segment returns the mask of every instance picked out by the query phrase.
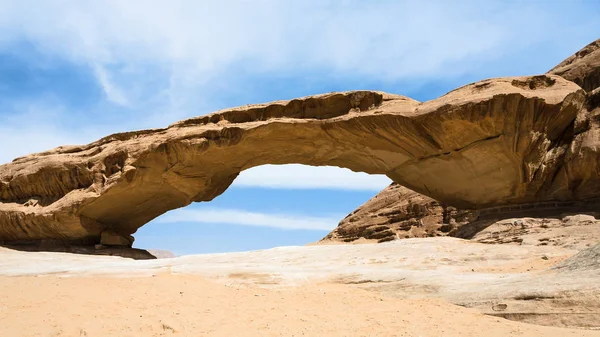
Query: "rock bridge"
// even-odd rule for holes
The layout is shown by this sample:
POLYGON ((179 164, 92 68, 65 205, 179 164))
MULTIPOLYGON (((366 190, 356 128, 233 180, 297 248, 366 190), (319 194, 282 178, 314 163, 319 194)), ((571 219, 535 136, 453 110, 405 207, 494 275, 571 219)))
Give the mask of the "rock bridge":
POLYGON ((439 98, 422 103, 403 96, 371 91, 333 93, 265 104, 244 106, 178 122, 166 128, 114 134, 84 146, 66 146, 16 159, 11 163, 0 166, 0 241, 9 242, 49 239, 98 243, 103 232, 126 238, 147 222, 168 211, 194 202, 209 201, 225 191, 241 171, 264 164, 298 164, 339 166, 371 174, 384 174, 402 185, 448 204, 464 208, 479 208, 544 201, 582 200, 600 196, 599 172, 596 148, 598 129, 598 89, 578 86, 597 85, 576 67, 586 54, 558 67, 561 76, 551 74, 525 77, 490 79, 459 88, 439 98))

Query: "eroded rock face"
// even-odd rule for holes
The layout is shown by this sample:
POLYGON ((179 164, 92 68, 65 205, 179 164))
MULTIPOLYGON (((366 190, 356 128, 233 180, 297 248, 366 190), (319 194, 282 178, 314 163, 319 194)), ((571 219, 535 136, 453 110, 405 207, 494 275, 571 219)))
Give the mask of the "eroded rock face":
POLYGON ((431 198, 418 193, 397 184, 393 183, 339 222, 338 227, 324 238, 321 242, 334 241, 352 242, 363 239, 381 242, 407 238, 441 236, 452 235, 462 225, 476 219, 479 212, 472 210, 460 210, 448 205, 443 205, 431 198))
POLYGON ((0 241, 7 241, 55 238, 98 242, 102 232, 108 231, 126 238, 144 224, 166 211, 200 201, 209 201, 223 192, 242 170, 265 164, 297 163, 311 165, 333 165, 373 174, 385 174, 396 182, 413 190, 455 207, 472 208, 550 200, 574 200, 600 196, 600 184, 593 159, 584 161, 593 167, 579 167, 582 153, 591 151, 588 158, 595 158, 595 124, 590 119, 596 110, 593 92, 589 94, 575 83, 554 74, 524 77, 490 79, 459 88, 437 99, 423 103, 401 96, 369 91, 334 93, 266 104, 240 107, 182 121, 163 129, 148 130, 111 135, 88 145, 62 147, 16 159, 12 163, 0 166, 0 241))
POLYGON ((130 235, 124 236, 114 231, 110 230, 106 230, 101 233, 100 238, 100 245, 111 246, 121 246, 132 247, 134 240, 133 236, 130 235))
MULTIPOLYGON (((535 185, 539 186, 535 193, 540 196, 526 201, 553 200, 547 195, 555 195, 557 200, 569 200, 562 197, 571 193, 573 200, 583 200, 598 197, 600 169, 599 165, 600 122, 600 39, 591 43, 549 71, 548 74, 558 75, 581 86, 587 93, 586 106, 578 114, 572 126, 564 130, 563 141, 543 150, 539 148, 530 156, 545 157, 540 161, 536 161, 539 165, 524 163, 523 174, 531 179, 528 189, 535 185), (541 174, 544 179, 534 179, 541 174)), ((489 226, 501 227, 505 222, 494 221, 514 216, 514 210, 505 210, 503 214, 496 213, 496 219, 490 219, 476 223, 470 227, 464 227, 457 233, 457 228, 478 219, 478 211, 452 208, 456 213, 469 215, 458 220, 444 217, 445 211, 440 202, 405 188, 393 184, 343 219, 335 230, 323 239, 350 242, 361 238, 365 239, 386 241, 396 238, 420 237, 446 235, 456 235, 460 237, 473 238, 477 231, 489 226), (422 212, 409 212, 413 203, 426 210, 422 212)), ((568 205, 551 214, 546 209, 536 214, 530 209, 515 215, 522 216, 539 216, 533 222, 547 223, 561 227, 560 212, 571 210, 582 211, 581 205, 568 205), (545 218, 550 215, 556 218, 545 218)), ((519 84, 533 89, 538 86, 544 86, 550 83, 546 78, 519 84)), ((500 235, 492 242, 512 242, 516 240, 522 240, 521 236, 500 235)), ((442 174, 440 178, 455 179, 442 174)), ((505 167, 496 167, 499 171, 505 167)), ((587 212, 593 208, 587 207, 587 212)))
POLYGON ((545 217, 541 216, 518 218, 508 218, 497 221, 490 221, 490 225, 479 231, 469 239, 476 242, 491 244, 512 244, 538 246, 558 246, 579 251, 586 248, 590 245, 600 242, 600 221, 596 219, 599 213, 591 213, 589 214, 566 214, 563 216, 545 217))
POLYGON ((575 82, 588 92, 592 91, 600 86, 600 39, 589 44, 576 53, 559 64, 548 72, 550 74, 558 75, 568 80, 575 82))

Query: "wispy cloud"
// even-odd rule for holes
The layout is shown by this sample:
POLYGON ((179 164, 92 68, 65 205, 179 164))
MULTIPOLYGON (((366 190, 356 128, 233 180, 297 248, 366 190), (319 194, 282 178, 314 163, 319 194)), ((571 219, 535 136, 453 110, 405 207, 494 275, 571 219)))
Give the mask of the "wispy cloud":
POLYGON ((166 67, 179 79, 174 87, 214 82, 232 66, 246 64, 245 70, 254 73, 304 71, 314 69, 337 74, 349 72, 353 74, 391 80, 432 77, 439 78, 458 75, 484 65, 488 61, 511 54, 517 55, 536 44, 558 44, 563 37, 573 38, 597 24, 599 15, 590 10, 590 2, 544 3, 461 1, 380 1, 376 4, 366 1, 230 1, 205 1, 179 0, 160 2, 107 0, 99 2, 65 1, 17 1, 3 0, 0 18, 0 42, 21 39, 28 39, 47 52, 77 62, 104 67, 97 79, 106 89, 109 99, 122 103, 127 86, 108 82, 110 65, 117 64, 139 69, 166 67), (532 19, 541 22, 568 21, 568 12, 586 13, 586 21, 574 20, 568 25, 530 25, 532 19), (118 86, 123 91, 113 91, 118 86))
POLYGON ((354 172, 348 169, 342 169, 335 167, 316 167, 294 164, 288 165, 265 165, 253 168, 242 172, 234 182, 232 186, 239 187, 254 187, 288 189, 330 189, 364 191, 379 191, 391 183, 390 179, 383 175, 372 175, 354 172))
POLYGON ((340 220, 344 216, 317 217, 289 214, 281 214, 250 212, 243 210, 214 208, 212 209, 197 210, 183 209, 172 211, 156 219, 154 223, 197 223, 226 224, 250 226, 267 227, 290 230, 318 230, 329 231, 335 228, 340 220))
POLYGON ((31 153, 44 151, 61 145, 78 144, 84 139, 93 139, 94 134, 86 133, 85 128, 74 130, 65 131, 55 124, 54 120, 62 117, 66 108, 55 99, 50 97, 44 97, 38 101, 26 102, 20 101, 12 103, 0 110, 1 121, 0 126, 0 144, 3 144, 0 153, 0 164, 9 162, 15 158, 31 153))
POLYGON ((109 76, 110 76, 106 71, 103 66, 94 63, 93 67, 94 73, 97 79, 104 91, 108 100, 109 101, 119 105, 125 106, 129 106, 130 103, 128 98, 124 94, 123 90, 113 83, 109 76))
POLYGON ((41 152, 65 144, 73 144, 72 138, 63 134, 57 130, 54 130, 42 125, 32 126, 22 129, 13 128, 13 127, 0 126, 0 143, 3 144, 0 153, 0 165, 11 161, 16 158, 30 153, 41 152), (28 138, 32 141, 27 141, 28 138))

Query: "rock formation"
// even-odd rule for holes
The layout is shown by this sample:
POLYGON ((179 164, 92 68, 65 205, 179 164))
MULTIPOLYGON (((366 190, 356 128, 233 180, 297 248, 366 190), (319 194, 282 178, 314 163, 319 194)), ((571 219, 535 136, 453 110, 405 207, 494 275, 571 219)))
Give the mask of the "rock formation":
POLYGON ((571 257, 552 269, 569 272, 575 270, 600 270, 600 243, 599 243, 589 248, 584 249, 574 256, 571 257))
MULTIPOLYGON (((467 236, 471 241, 490 244, 513 244, 535 246, 547 246, 562 247, 577 251, 585 249, 600 241, 600 220, 596 220, 600 213, 591 212, 587 214, 566 215, 556 214, 549 216, 532 216, 517 218, 505 218, 501 220, 486 221, 484 229, 479 229, 473 234, 467 236)), ((460 234, 461 230, 472 224, 468 224, 458 229, 456 234, 460 234)))
POLYGON ((11 163, 0 166, 0 241, 9 242, 50 239, 95 244, 108 240, 130 244, 130 235, 143 225, 164 212, 196 202, 211 200, 223 192, 242 170, 265 164, 297 163, 311 165, 333 165, 373 174, 385 174, 397 183, 449 205, 464 208, 478 208, 546 201, 586 200, 600 196, 600 183, 597 164, 598 124, 598 90, 585 92, 576 82, 592 87, 596 82, 587 75, 597 68, 598 49, 596 44, 560 68, 561 76, 552 74, 522 77, 490 79, 459 88, 437 99, 422 103, 402 96, 370 91, 335 93, 230 109, 178 122, 166 128, 114 134, 87 145, 62 147, 16 159, 11 163), (583 63, 587 70, 578 71, 583 63))
MULTIPOLYGON (((539 215, 556 217, 556 219, 546 219, 532 222, 542 222, 547 226, 562 227, 562 211, 596 210, 580 204, 559 208, 554 212, 548 212, 548 208, 539 212, 529 209, 525 212, 515 212, 508 209, 494 218, 477 222, 470 228, 466 227, 457 232, 457 228, 477 220, 479 211, 450 207, 450 212, 437 201, 431 198, 395 184, 392 184, 342 220, 336 229, 324 238, 324 243, 328 240, 350 242, 360 239, 387 241, 396 238, 450 235, 471 238, 480 230, 490 225, 503 226, 497 220, 517 215, 525 216, 539 215), (459 215, 458 220, 450 217, 451 212, 459 215)), ((547 151, 545 156, 553 164, 544 163, 534 169, 533 175, 554 170, 555 175, 545 175, 550 178, 544 184, 553 188, 564 183, 570 189, 582 191, 580 186, 587 185, 590 190, 597 190, 597 186, 588 186, 598 184, 599 173, 600 116, 600 40, 595 40, 551 70, 547 73, 560 76, 579 85, 586 91, 588 96, 586 107, 579 112, 569 136, 572 140, 547 151)), ((596 192, 584 192, 575 199, 587 199, 597 197, 596 192)), ((497 237, 494 242, 506 242, 513 238, 512 237, 497 237)))
POLYGON ((587 92, 591 92, 600 87, 600 39, 599 39, 589 44, 576 53, 559 64, 548 72, 550 74, 558 75, 568 80, 575 82, 587 92))
POLYGON ((322 241, 336 241, 351 242, 361 239, 374 240, 382 242, 403 238, 441 236, 454 234, 458 227, 477 218, 477 211, 469 210, 459 210, 454 207, 442 204, 431 198, 394 183, 392 184, 343 219, 335 230, 328 234, 322 241))
POLYGON ((177 256, 172 252, 167 250, 155 249, 148 249, 147 251, 152 255, 158 259, 173 258, 177 256))

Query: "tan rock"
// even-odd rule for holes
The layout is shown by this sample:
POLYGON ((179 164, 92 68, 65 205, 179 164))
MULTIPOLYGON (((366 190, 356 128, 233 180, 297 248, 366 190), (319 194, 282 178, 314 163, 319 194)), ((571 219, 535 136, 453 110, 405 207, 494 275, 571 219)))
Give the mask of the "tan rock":
POLYGON ((431 198, 418 193, 397 184, 393 183, 342 220, 336 229, 327 235, 321 242, 336 241, 351 242, 361 239, 374 240, 378 242, 382 242, 400 239, 418 237, 445 236, 454 232, 456 228, 477 218, 477 212, 472 210, 459 210, 451 206, 443 205, 431 198))
POLYGON ((122 235, 110 230, 106 230, 101 233, 100 242, 101 245, 110 246, 119 246, 132 247, 134 239, 131 235, 122 235))
POLYGON ((600 270, 600 243, 599 243, 589 248, 585 249, 581 251, 576 255, 571 257, 555 267, 558 270, 567 272, 577 270, 600 270))
POLYGON ((584 123, 589 120, 592 94, 588 94, 576 84, 554 74, 524 77, 490 79, 459 88, 437 99, 423 103, 401 96, 369 91, 335 93, 230 109, 176 123, 167 128, 115 134, 84 146, 66 146, 16 159, 12 163, 0 166, 0 241, 58 238, 69 240, 99 240, 104 229, 116 230, 122 235, 132 234, 141 226, 166 211, 200 201, 209 201, 223 192, 242 170, 265 164, 297 163, 311 165, 333 165, 373 174, 385 174, 397 183, 449 205, 464 208, 478 208, 552 200, 581 200, 600 196, 600 181, 595 161, 595 123, 584 123), (583 140, 575 137, 575 120, 591 126, 583 140), (581 156, 587 156, 584 165, 579 164, 581 156))
POLYGON ((31 240, 27 241, 20 241, 11 243, 7 243, 0 245, 0 250, 5 249, 29 252, 53 252, 70 253, 86 255, 94 255, 117 256, 134 259, 156 259, 157 257, 145 250, 133 248, 121 245, 109 246, 101 244, 93 244, 81 242, 62 240, 42 240, 34 241, 31 240))
MULTIPOLYGON (((523 175, 533 177, 542 173, 545 177, 529 184, 539 186, 538 193, 547 196, 538 199, 554 199, 551 195, 556 195, 555 199, 569 199, 558 195, 567 195, 572 192, 572 199, 587 199, 597 197, 597 192, 600 188, 598 179, 600 172, 599 162, 600 128, 600 64, 600 40, 595 40, 551 70, 549 74, 558 75, 579 85, 588 92, 587 107, 581 110, 572 126, 564 130, 565 141, 559 143, 531 156, 538 156, 539 165, 524 163, 523 175)), ((343 219, 335 230, 323 239, 326 241, 354 241, 360 238, 386 241, 396 238, 401 238, 446 235, 449 231, 463 237, 472 238, 477 232, 486 226, 501 227, 502 222, 488 221, 476 223, 474 228, 465 228, 455 233, 456 226, 461 226, 477 219, 477 214, 471 210, 460 210, 461 213, 470 214, 469 218, 457 223, 454 219, 443 218, 444 208, 436 200, 393 184, 343 219), (427 207, 427 211, 420 215, 407 212, 406 204, 416 204, 427 207), (395 225, 398 215, 418 224, 404 229, 395 225), (383 239, 378 237, 387 234, 383 239)), ((496 215, 499 219, 520 216, 535 216, 534 210, 530 209, 515 215, 510 209, 496 215)), ((544 222, 549 215, 560 216, 561 212, 565 211, 564 207, 553 214, 546 209, 538 217, 537 222, 544 222)), ((511 238, 500 235, 491 241, 498 243, 513 242, 511 238)), ((579 215, 572 221, 576 224, 585 222, 580 217, 588 217, 589 221, 595 222, 594 216, 579 215)), ((561 219, 548 219, 547 222, 561 228, 561 219)), ((543 84, 544 80, 521 85, 534 87, 543 84)), ((574 211, 581 211, 581 205, 573 205, 566 208, 574 211)), ((441 179, 456 176, 440 175, 441 179)))
POLYGON ((148 249, 147 251, 158 259, 173 258, 177 256, 172 252, 167 250, 155 249, 148 249))
MULTIPOLYGON (((489 221, 473 235, 463 237, 476 242, 492 244, 508 244, 538 246, 544 246, 563 247, 575 250, 581 250, 600 242, 600 222, 594 216, 583 214, 575 214, 562 217, 545 217, 541 216, 533 217, 512 218, 508 217, 504 219, 489 221)), ((458 237, 467 232, 460 228, 456 233, 458 237)), ((466 227, 473 224, 467 224, 466 227)))
POLYGON ((599 39, 589 44, 576 53, 559 64, 547 73, 557 75, 574 82, 581 86, 585 90, 590 92, 599 87, 600 87, 600 39, 599 39))

